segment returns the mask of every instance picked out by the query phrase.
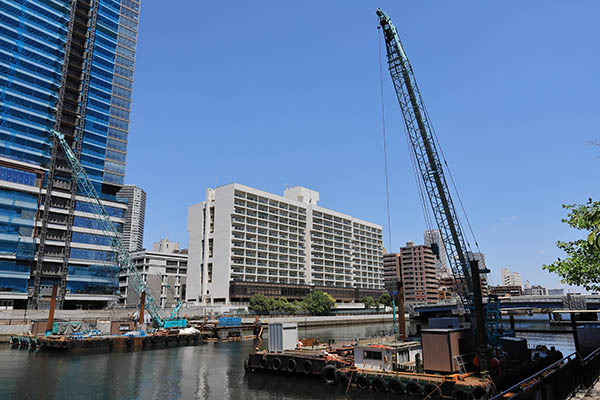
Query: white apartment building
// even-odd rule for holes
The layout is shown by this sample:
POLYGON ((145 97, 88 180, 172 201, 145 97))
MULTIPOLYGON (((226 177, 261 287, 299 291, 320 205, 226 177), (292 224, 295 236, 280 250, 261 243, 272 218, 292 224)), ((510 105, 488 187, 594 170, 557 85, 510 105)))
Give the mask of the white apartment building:
MULTIPOLYGON (((180 299, 185 299, 188 255, 186 249, 180 250, 178 242, 171 242, 166 238, 154 243, 152 251, 146 250, 130 253, 137 268, 147 285, 148 289, 161 308, 174 307, 180 299)), ((126 307, 136 307, 140 299, 134 289, 129 287, 128 275, 122 270, 119 281, 122 295, 121 300, 126 307)))
POLYGON ((378 225, 318 206, 319 193, 303 187, 285 189, 284 197, 235 183, 208 190, 206 201, 188 207, 189 259, 187 302, 227 303, 247 300, 254 292, 274 296, 299 297, 313 287, 330 288, 329 293, 342 301, 352 301, 363 295, 381 293, 384 287, 382 227, 378 225))
POLYGON ((517 272, 512 272, 510 271, 506 268, 502 268, 501 271, 502 286, 522 286, 522 281, 519 273, 517 272))

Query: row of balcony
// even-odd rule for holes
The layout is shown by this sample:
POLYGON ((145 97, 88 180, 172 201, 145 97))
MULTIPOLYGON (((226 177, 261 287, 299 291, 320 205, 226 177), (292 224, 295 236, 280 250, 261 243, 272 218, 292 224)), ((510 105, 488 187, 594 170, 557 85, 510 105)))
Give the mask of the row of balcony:
POLYGON ((276 200, 272 199, 268 199, 264 197, 255 194, 244 192, 239 190, 235 190, 234 195, 236 198, 243 199, 262 204, 267 204, 272 207, 277 207, 277 208, 293 210, 294 211, 299 210, 306 213, 306 209, 289 204, 285 202, 280 202, 276 200))
POLYGON ((296 284, 303 284, 305 279, 301 278, 299 279, 295 278, 286 278, 268 277, 264 277, 260 276, 260 277, 249 276, 245 277, 240 275, 232 275, 231 279, 234 281, 238 281, 257 282, 265 283, 296 284))
POLYGON ((256 266, 261 267, 268 267, 282 269, 304 269, 304 262, 294 262, 281 260, 273 261, 274 260, 269 261, 250 259, 246 258, 245 260, 243 259, 233 258, 231 262, 232 266, 248 266, 252 267, 256 266))
POLYGON ((252 217, 272 220, 276 220, 276 218, 287 218, 296 220, 301 221, 306 221, 306 215, 300 214, 293 212, 289 212, 285 210, 276 210, 272 208, 268 208, 264 206, 259 205, 257 209, 248 208, 237 203, 235 204, 233 214, 252 217))
POLYGON ((265 270, 259 270, 255 272, 241 269, 232 268, 231 273, 233 275, 255 276, 257 277, 261 276, 268 277, 275 277, 298 278, 304 278, 304 272, 292 271, 276 271, 269 270, 268 274, 265 270))
POLYGON ((352 232, 352 227, 348 225, 345 226, 339 223, 331 222, 327 221, 327 220, 323 221, 323 220, 317 218, 313 218, 313 226, 316 225, 322 225, 326 227, 332 227, 339 230, 347 232, 352 232))

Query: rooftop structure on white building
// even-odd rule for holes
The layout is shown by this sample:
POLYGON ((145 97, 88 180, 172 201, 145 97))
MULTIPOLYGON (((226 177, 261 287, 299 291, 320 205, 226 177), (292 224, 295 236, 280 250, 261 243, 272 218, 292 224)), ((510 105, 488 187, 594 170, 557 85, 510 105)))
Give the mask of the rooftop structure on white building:
POLYGON ((324 289, 339 301, 355 301, 365 296, 382 293, 384 288, 382 229, 380 225, 318 206, 319 192, 303 187, 287 188, 282 196, 234 183, 207 190, 206 201, 190 206, 188 212, 189 264, 187 302, 218 303, 245 302, 256 292, 273 297, 300 298, 314 288, 324 289))
MULTIPOLYGON (((180 299, 185 299, 188 258, 187 249, 180 250, 179 242, 172 242, 165 238, 153 244, 152 252, 146 249, 131 253, 132 258, 147 285, 148 289, 161 307, 166 308, 174 307, 180 299)), ((128 287, 128 276, 122 271, 119 281, 120 289, 122 295, 121 302, 128 308, 138 307, 139 299, 134 290, 128 287)))

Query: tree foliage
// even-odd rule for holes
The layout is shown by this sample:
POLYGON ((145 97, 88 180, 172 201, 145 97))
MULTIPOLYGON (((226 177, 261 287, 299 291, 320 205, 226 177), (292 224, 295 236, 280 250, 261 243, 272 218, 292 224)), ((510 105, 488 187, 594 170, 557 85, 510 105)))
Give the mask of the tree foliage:
POLYGON ((303 298, 302 303, 302 308, 308 312, 313 315, 328 315, 335 306, 335 299, 329 294, 325 292, 318 290, 313 290, 303 298))
POLYGON ((270 311, 277 311, 283 313, 290 314, 294 314, 298 311, 299 307, 296 303, 290 303, 285 297, 281 297, 277 299, 269 298, 261 294, 255 294, 250 298, 250 302, 249 309, 260 315, 265 315, 270 313, 270 311))
POLYGON ((254 294, 250 299, 249 309, 253 311, 259 315, 264 315, 268 314, 270 310, 274 309, 274 300, 265 296, 261 294, 254 294))
POLYGON ((379 303, 387 307, 390 307, 392 304, 392 298, 390 294, 386 292, 383 292, 379 298, 379 303))
POLYGON ((274 301, 273 306, 274 310, 284 313, 289 314, 295 314, 298 310, 296 305, 294 303, 290 303, 285 297, 280 297, 274 301))
POLYGON ((367 309, 372 308, 376 306, 376 303, 372 296, 366 296, 361 299, 361 301, 364 305, 366 310, 367 309))
POLYGON ((557 274, 562 278, 562 282, 573 285, 582 286, 591 291, 600 291, 600 201, 589 200, 585 205, 563 205, 564 209, 569 210, 568 217, 561 221, 576 229, 587 232, 586 238, 568 242, 558 241, 556 245, 567 254, 567 258, 558 260, 551 264, 542 266, 544 269, 557 274))

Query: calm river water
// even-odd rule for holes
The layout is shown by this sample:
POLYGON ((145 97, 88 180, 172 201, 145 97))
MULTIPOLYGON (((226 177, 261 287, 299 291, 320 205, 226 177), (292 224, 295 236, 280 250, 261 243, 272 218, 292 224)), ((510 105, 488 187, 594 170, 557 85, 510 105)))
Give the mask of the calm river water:
MULTIPOLYGON (((346 396, 340 387, 324 385, 317 380, 258 374, 244 374, 243 361, 256 345, 252 340, 243 342, 211 343, 193 347, 172 348, 128 353, 74 354, 36 352, 12 349, 7 346, 0 346, 0 399, 188 399, 267 399, 271 400, 298 399, 364 399, 366 395, 351 390, 346 396)), ((320 337, 322 341, 333 338, 339 339, 371 336, 391 331, 391 324, 376 325, 358 325, 323 328, 299 329, 300 337, 320 337)), ((570 335, 533 335, 528 338, 531 345, 540 344, 555 345, 566 355, 574 350, 570 335)), ((391 396, 370 394, 368 399, 391 399, 391 396)))

